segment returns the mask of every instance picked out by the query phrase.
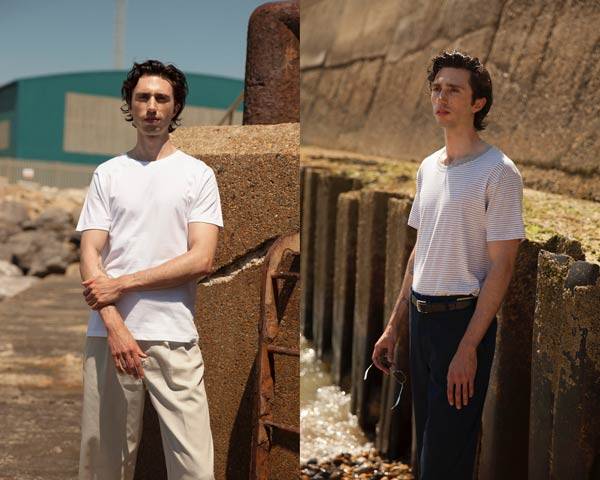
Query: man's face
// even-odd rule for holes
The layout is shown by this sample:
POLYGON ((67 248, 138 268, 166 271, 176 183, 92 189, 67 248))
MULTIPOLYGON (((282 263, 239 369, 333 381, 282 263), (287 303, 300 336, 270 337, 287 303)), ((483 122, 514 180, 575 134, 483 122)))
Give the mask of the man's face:
POLYGON ((131 114, 133 118, 133 123, 142 134, 153 136, 163 135, 168 129, 171 121, 175 114, 175 105, 172 85, 165 79, 158 76, 142 76, 139 80, 132 93, 131 106, 131 114))
POLYGON ((486 101, 484 98, 478 99, 472 104, 472 89, 469 83, 470 72, 465 69, 444 67, 437 74, 431 85, 431 101, 434 115, 438 124, 445 128, 467 127, 472 127, 474 114, 483 107, 486 101))

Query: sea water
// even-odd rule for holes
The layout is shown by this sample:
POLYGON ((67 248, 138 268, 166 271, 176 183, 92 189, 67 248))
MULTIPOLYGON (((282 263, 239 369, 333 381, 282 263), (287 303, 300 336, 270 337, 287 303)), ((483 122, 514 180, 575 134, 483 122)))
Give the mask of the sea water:
POLYGON ((372 447, 358 425, 357 417, 350 412, 350 394, 341 390, 339 386, 333 384, 332 378, 327 364, 317 359, 315 350, 307 340, 301 337, 300 376, 300 426, 301 430, 300 453, 301 464, 313 458, 323 461, 345 452, 353 454, 360 453, 372 447))

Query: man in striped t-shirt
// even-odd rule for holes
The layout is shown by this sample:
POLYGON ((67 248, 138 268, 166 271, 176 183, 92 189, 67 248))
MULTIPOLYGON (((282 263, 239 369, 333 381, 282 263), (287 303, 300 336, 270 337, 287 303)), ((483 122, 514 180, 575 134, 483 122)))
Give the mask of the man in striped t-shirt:
POLYGON ((453 50, 433 57, 428 73, 433 111, 437 123, 444 129, 445 146, 425 159, 417 172, 417 188, 408 224, 417 230, 417 242, 409 258, 400 294, 385 330, 375 346, 372 357, 376 366, 388 374, 400 324, 410 318, 410 367, 420 479, 471 479, 483 406, 494 354, 497 322, 495 317, 510 282, 520 241, 525 237, 522 215, 522 179, 514 163, 501 150, 484 142, 477 133, 486 127, 483 121, 492 104, 492 83, 488 72, 478 59, 453 50))

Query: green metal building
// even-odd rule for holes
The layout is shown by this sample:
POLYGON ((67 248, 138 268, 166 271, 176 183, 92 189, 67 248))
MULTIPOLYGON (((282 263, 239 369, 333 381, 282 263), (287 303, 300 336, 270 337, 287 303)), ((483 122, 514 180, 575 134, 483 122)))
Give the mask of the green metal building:
MULTIPOLYGON (((135 142, 135 130, 119 110, 121 105, 120 92, 127 71, 104 71, 43 76, 18 80, 0 87, 0 157, 6 161, 29 163, 33 161, 77 165, 87 165, 88 168, 131 148, 135 142)), ((196 74, 186 74, 189 88, 189 93, 182 116, 182 126, 205 124, 218 124, 243 90, 243 80, 196 74)), ((232 123, 241 123, 241 105, 234 113, 232 123)))

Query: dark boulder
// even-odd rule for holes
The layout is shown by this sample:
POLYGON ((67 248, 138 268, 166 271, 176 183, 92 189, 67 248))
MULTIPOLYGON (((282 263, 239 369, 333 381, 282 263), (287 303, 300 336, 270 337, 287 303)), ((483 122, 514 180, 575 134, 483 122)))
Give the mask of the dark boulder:
POLYGON ((43 277, 51 273, 64 273, 69 264, 78 261, 78 253, 74 244, 63 241, 62 234, 53 231, 31 230, 26 230, 11 236, 0 251, 5 256, 10 253, 10 260, 26 274, 43 277))

